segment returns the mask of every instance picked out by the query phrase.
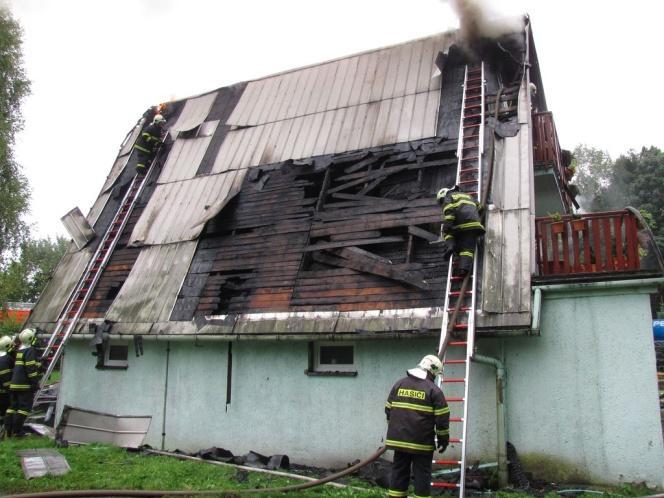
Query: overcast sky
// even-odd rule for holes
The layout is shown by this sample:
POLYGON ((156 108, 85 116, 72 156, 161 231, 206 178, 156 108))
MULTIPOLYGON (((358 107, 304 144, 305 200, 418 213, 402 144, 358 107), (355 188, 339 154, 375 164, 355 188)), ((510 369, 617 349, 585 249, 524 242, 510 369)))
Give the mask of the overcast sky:
MULTIPOLYGON (((176 98, 181 98, 272 73, 433 34, 459 25, 449 5, 440 0, 259 0, 224 1, 218 0, 4 0, 24 29, 24 61, 33 92, 23 105, 25 128, 18 138, 16 156, 29 180, 32 191, 30 222, 39 237, 66 235, 59 218, 77 205, 85 215, 100 191, 124 137, 147 107, 176 98)), ((493 10, 511 14, 530 12, 548 106, 553 111, 562 145, 569 149, 582 142, 608 151, 613 157, 646 144, 664 148, 661 53, 664 4, 661 0, 634 0, 626 2, 591 0, 487 0, 493 10)))

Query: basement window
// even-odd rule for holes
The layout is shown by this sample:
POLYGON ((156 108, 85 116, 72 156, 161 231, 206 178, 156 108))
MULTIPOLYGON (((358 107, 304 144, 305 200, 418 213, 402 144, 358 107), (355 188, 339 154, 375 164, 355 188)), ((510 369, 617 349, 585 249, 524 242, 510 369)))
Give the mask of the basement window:
POLYGON ((128 352, 129 348, 128 344, 115 344, 111 343, 105 348, 104 357, 104 367, 117 368, 128 368, 128 352))
POLYGON ((306 371, 307 375, 350 376, 357 376, 357 371, 355 361, 355 357, 354 344, 350 342, 311 342, 309 349, 309 369, 306 371))

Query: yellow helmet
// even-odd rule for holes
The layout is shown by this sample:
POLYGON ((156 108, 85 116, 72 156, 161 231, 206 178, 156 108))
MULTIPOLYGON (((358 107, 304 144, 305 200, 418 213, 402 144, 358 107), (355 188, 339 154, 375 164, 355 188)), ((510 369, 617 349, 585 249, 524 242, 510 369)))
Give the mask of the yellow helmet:
POLYGON ((156 114, 153 119, 152 124, 156 124, 160 123, 165 124, 166 122, 165 118, 160 114, 156 114))

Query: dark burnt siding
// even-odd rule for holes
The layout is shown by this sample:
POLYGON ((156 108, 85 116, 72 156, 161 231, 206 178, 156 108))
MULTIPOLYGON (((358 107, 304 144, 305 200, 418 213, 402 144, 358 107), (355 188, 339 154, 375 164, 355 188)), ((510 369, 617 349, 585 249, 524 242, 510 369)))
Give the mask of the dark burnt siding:
POLYGON ((438 186, 453 181, 456 143, 433 139, 369 150, 264 167, 251 171, 237 196, 205 229, 172 315, 171 320, 189 320, 195 315, 281 311, 392 309, 435 306, 439 304, 445 273, 438 246, 431 246, 422 236, 436 237, 440 218, 434 195, 438 186))

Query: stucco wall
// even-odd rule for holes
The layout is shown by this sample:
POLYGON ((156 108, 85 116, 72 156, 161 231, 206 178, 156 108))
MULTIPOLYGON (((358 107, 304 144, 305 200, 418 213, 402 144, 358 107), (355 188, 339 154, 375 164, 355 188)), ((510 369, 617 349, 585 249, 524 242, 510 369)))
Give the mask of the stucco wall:
MULTIPOLYGON (((435 340, 361 340, 356 342, 357 377, 315 377, 305 375, 308 353, 306 341, 241 341, 232 343, 231 402, 226 404, 228 342, 171 342, 166 376, 167 343, 144 341, 144 356, 136 358, 131 343, 128 370, 94 370, 95 359, 84 341, 72 341, 68 346, 62 378, 61 403, 115 414, 154 415, 146 443, 160 448, 166 383, 165 449, 196 450, 218 445, 240 455, 252 449, 265 454, 286 453, 295 462, 335 467, 370 454, 383 442, 386 426, 383 409, 390 385, 436 346, 435 340)), ((664 462, 648 295, 633 289, 605 290, 589 288, 576 293, 544 292, 540 337, 478 340, 478 353, 502 359, 507 369, 507 436, 536 475, 571 476, 601 482, 644 481, 662 486, 664 462)), ((495 369, 486 365, 472 364, 468 461, 496 461, 496 407, 495 369)), ((445 384, 446 396, 461 396, 461 384, 445 384)), ((459 372, 448 367, 447 377, 460 377, 459 372)), ((452 447, 446 456, 456 455, 459 449, 452 447)), ((453 405, 453 416, 460 416, 457 405, 453 405)))
POLYGON ((508 437, 526 461, 545 463, 536 470, 553 473, 571 473, 579 478, 586 476, 591 480, 617 482, 644 482, 664 486, 664 453, 658 397, 649 295, 639 288, 607 289, 589 286, 572 291, 544 292, 541 328, 541 337, 504 341, 507 387, 508 437))

